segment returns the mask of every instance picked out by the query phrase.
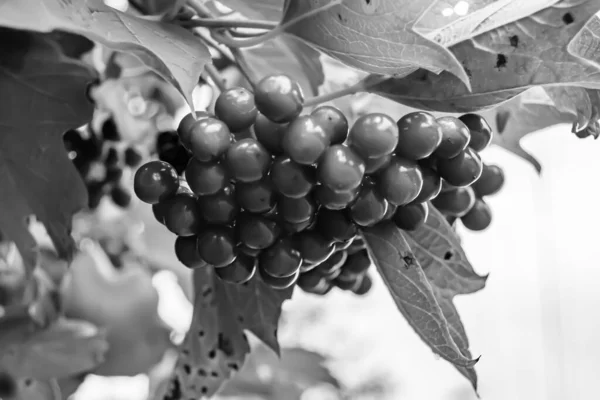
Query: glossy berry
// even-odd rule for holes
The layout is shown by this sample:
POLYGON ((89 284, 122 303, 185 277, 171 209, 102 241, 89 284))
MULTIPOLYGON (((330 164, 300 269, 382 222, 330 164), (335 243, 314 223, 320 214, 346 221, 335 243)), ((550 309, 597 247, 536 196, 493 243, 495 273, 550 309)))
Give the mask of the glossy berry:
POLYGON ((18 386, 17 382, 14 377, 5 371, 0 371, 0 398, 8 400, 12 398, 17 395, 18 390, 18 386))
POLYGON ((275 207, 277 198, 274 186, 268 178, 266 178, 255 182, 247 183, 239 182, 236 186, 236 196, 237 202, 241 208, 252 213, 267 213, 275 207))
POLYGON ((319 264, 325 261, 334 253, 335 249, 331 241, 327 239, 317 231, 304 231, 293 237, 294 246, 300 253, 305 263, 315 264, 319 264))
POLYGON ((427 219, 429 212, 428 203, 414 203, 398 207, 392 219, 398 228, 407 231, 413 231, 422 226, 427 219))
POLYGON ((257 262, 255 258, 246 254, 240 253, 233 262, 226 266, 215 269, 215 274, 221 279, 226 282, 237 284, 245 283, 251 280, 255 275, 257 268, 257 262))
POLYGON ((279 192, 285 196, 293 198, 305 197, 312 189, 316 182, 316 172, 314 168, 309 166, 299 164, 294 161, 288 156, 280 156, 274 160, 271 169, 270 174, 272 182, 279 192))
POLYGON ((254 139, 243 139, 231 145, 227 151, 226 162, 227 167, 233 179, 240 182, 252 182, 260 180, 266 175, 271 163, 271 156, 263 145, 254 139))
POLYGON ((257 140, 273 155, 279 155, 283 153, 282 140, 288 124, 282 124, 273 122, 262 114, 259 113, 254 124, 254 132, 257 140))
POLYGON ((298 272, 302 262, 302 257, 300 252, 294 247, 290 238, 284 238, 278 240, 275 244, 262 252, 259 259, 259 268, 268 274, 273 277, 286 277, 291 276, 298 272))
POLYGON ((382 220, 382 221, 386 221, 391 220, 396 211, 398 207, 398 206, 392 204, 388 202, 388 208, 382 220))
POLYGON ((185 170, 185 178, 192 191, 199 196, 202 196, 215 194, 222 190, 229 185, 229 175, 225 166, 221 163, 217 162, 203 163, 194 158, 191 158, 185 170))
POLYGON ((176 238, 174 248, 176 257, 182 264, 191 269, 206 266, 206 263, 200 256, 197 249, 197 236, 181 237, 181 236, 176 238))
POLYGON ((132 147, 129 147, 125 149, 124 154, 124 164, 130 167, 134 167, 138 166, 141 162, 142 160, 142 156, 139 152, 139 151, 132 147))
POLYGON ((198 121, 192 125, 189 135, 189 143, 190 149, 195 158, 202 162, 207 162, 216 160, 226 152, 232 143, 233 137, 227 125, 218 119, 214 118, 205 118, 198 121))
POLYGON ((442 180, 437 172, 430 168, 424 167, 420 167, 421 172, 423 179, 423 185, 419 194, 413 201, 416 202, 425 202, 429 201, 434 198, 440 193, 442 186, 442 180))
POLYGON ((353 291, 360 286, 364 277, 363 275, 354 275, 346 273, 345 269, 342 269, 340 275, 336 278, 335 278, 333 282, 335 286, 342 290, 349 291, 353 291))
POLYGON ((365 180, 356 199, 349 209, 349 213, 351 218, 357 225, 365 227, 373 225, 383 220, 388 208, 388 202, 379 192, 374 182, 370 180, 365 180))
POLYGON ((348 255, 347 259, 342 268, 344 269, 346 275, 352 274, 356 275, 360 275, 365 273, 370 267, 372 263, 370 258, 366 249, 361 250, 356 252, 348 255))
POLYGON ((438 124, 441 126, 442 132, 442 141, 433 154, 437 157, 447 159, 455 157, 468 146, 471 136, 468 128, 460 119, 450 116, 446 116, 437 119, 438 124))
POLYGON ((295 224, 305 222, 313 218, 316 213, 318 207, 314 199, 309 196, 295 199, 282 196, 278 202, 278 208, 279 214, 283 221, 295 224))
POLYGON ((481 199, 477 199, 475 203, 469 212, 462 216, 461 221, 466 228, 473 231, 482 231, 488 228, 491 223, 492 219, 492 213, 490 208, 485 201, 481 199))
POLYGON ((370 175, 374 175, 382 169, 389 165, 393 157, 391 154, 378 158, 365 159, 365 174, 370 175))
POLYGON ((164 212, 164 225, 172 232, 179 236, 191 236, 199 233, 203 225, 201 215, 197 205, 196 198, 193 194, 187 193, 178 193, 173 197, 166 201, 164 212))
POLYGON ((324 207, 333 210, 341 210, 347 207, 355 201, 360 191, 360 187, 344 192, 336 192, 324 185, 318 185, 315 189, 314 196, 318 203, 324 207))
POLYGON ((394 156, 389 165, 380 171, 377 178, 378 189, 389 202, 395 205, 399 206, 407 204, 413 201, 419 194, 423 186, 423 177, 422 172, 417 163, 401 157, 394 156))
POLYGON ((198 207, 204 221, 213 224, 222 224, 224 225, 233 223, 238 215, 240 208, 236 200, 235 189, 233 186, 228 186, 216 194, 204 196, 200 196, 198 199, 198 207))
POLYGON ((465 187, 461 188, 458 188, 453 191, 442 193, 435 199, 431 203, 441 212, 445 215, 460 217, 464 215, 472 208, 475 203, 476 199, 475 193, 471 187, 465 187))
POLYGON ((398 120, 397 124, 399 131, 399 139, 395 154, 411 160, 420 160, 430 156, 437 148, 440 144, 443 136, 441 127, 433 116, 426 112, 412 112, 404 116, 398 120))
POLYGON ((448 183, 448 182, 442 179, 442 183, 440 193, 442 193, 455 190, 458 187, 448 183))
POLYGON ((491 142, 493 137, 493 133, 491 128, 485 119, 481 116, 477 114, 470 114, 472 113, 463 115, 459 118, 468 128, 470 132, 470 140, 468 146, 474 150, 479 152, 488 147, 491 142))
POLYGON ((165 213, 168 206, 168 200, 163 202, 152 205, 152 211, 155 218, 159 223, 164 225, 165 221, 165 213))
POLYGON ((284 290, 291 287, 296 283, 298 279, 300 274, 299 268, 293 275, 285 277, 274 277, 269 274, 264 270, 259 267, 258 270, 261 278, 265 284, 276 290, 284 290))
POLYGON ((105 182, 115 184, 119 182, 123 176, 123 170, 120 166, 116 165, 108 167, 107 166, 105 177, 105 182))
POLYGON ((200 257, 209 264, 217 268, 223 267, 230 264, 235 260, 237 255, 235 235, 233 229, 225 226, 209 226, 202 231, 198 236, 197 246, 200 257))
POLYGON ((366 245, 364 241, 359 237, 355 237, 349 244, 346 248, 348 254, 352 254, 357 252, 359 251, 366 250, 366 245))
POLYGON ((316 230, 329 240, 339 242, 344 242, 352 239, 357 235, 358 231, 357 226, 352 221, 347 214, 347 212, 341 210, 337 211, 324 209, 320 209, 317 215, 316 224, 316 230))
POLYGON ((504 172, 501 167, 494 165, 483 164, 482 173, 480 177, 471 186, 474 190, 477 197, 481 197, 493 195, 500 191, 504 184, 505 180, 504 172))
POLYGON ((214 117, 213 115, 205 111, 195 111, 195 119, 191 112, 185 116, 181 121, 177 129, 177 133, 181 141, 186 147, 190 148, 190 138, 192 130, 192 127, 197 121, 205 118, 214 117))
POLYGON ((137 197, 144 202, 150 204, 155 204, 170 197, 175 194, 179 186, 179 181, 177 173, 171 165, 162 161, 151 161, 141 166, 136 172, 134 179, 134 191, 137 197))
POLYGON ((111 189, 110 195, 112 200, 114 204, 122 208, 127 208, 131 204, 132 198, 131 194, 129 190, 121 186, 116 186, 111 189))
POLYGON ((324 129, 309 116, 300 116, 290 123, 285 132, 282 141, 282 146, 284 151, 291 159, 300 164, 307 165, 315 164, 323 154, 329 145, 329 141, 324 129))
POLYGON ((237 247, 238 254, 243 254, 248 255, 254 258, 256 258, 260 255, 261 251, 260 249, 254 249, 250 248, 243 244, 238 244, 237 247))
POLYGON ((391 154, 395 149, 398 144, 399 136, 399 130, 394 120, 385 114, 379 113, 373 113, 359 117, 350 130, 347 143, 354 150, 365 160, 371 158, 379 158, 391 154))
POLYGON ((342 145, 333 145, 326 150, 321 159, 318 165, 317 174, 319 182, 327 186, 334 191, 339 192, 347 192, 357 188, 361 183, 365 173, 365 163, 353 150, 346 146, 342 145))
POLYGON ((352 292, 357 295, 361 296, 365 295, 371 290, 372 286, 372 279, 367 273, 363 278, 360 284, 356 287, 352 288, 352 292))
POLYGON ((316 269, 317 272, 332 279, 332 277, 335 273, 335 272, 340 270, 347 260, 348 254, 346 251, 337 251, 328 258, 328 259, 322 262, 316 269))
POLYGON ((292 235, 313 228, 315 221, 315 216, 303 222, 294 223, 283 221, 280 222, 281 227, 287 234, 292 235))
POLYGON ((327 135, 330 144, 340 144, 344 142, 348 135, 348 131, 349 127, 348 122, 344 114, 338 109, 332 106, 320 106, 312 111, 310 115, 314 122, 321 126, 327 135))
POLYGON ((215 113, 217 117, 227 125, 232 132, 239 132, 250 127, 255 121, 258 113, 253 94, 243 87, 234 87, 226 90, 220 94, 215 103, 215 113))
POLYGON ((255 102, 258 110, 273 122, 281 123, 290 122, 300 115, 303 107, 304 97, 302 90, 299 84, 288 76, 281 74, 277 74, 268 76, 259 81, 255 88, 255 102))
POLYGON ((442 178, 452 185, 458 187, 462 187, 470 185, 479 179, 482 173, 483 167, 481 159, 477 152, 470 148, 468 148, 456 157, 447 160, 443 159, 438 160, 438 172, 442 178))
POLYGON ((278 238, 281 232, 281 228, 278 226, 277 222, 260 215, 246 213, 242 213, 237 220, 236 226, 238 237, 241 243, 251 249, 255 249, 260 250, 265 249, 273 245, 278 238))
POLYGON ((313 270, 303 273, 301 273, 297 281, 297 285, 304 291, 308 293, 318 294, 322 294, 326 293, 331 286, 328 279, 315 270, 313 270))

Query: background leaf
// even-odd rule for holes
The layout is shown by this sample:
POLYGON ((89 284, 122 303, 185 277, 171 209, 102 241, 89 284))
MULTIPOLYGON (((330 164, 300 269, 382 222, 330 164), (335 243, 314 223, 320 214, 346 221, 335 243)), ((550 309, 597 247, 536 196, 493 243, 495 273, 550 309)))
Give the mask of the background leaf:
POLYGON ((231 9, 236 11, 251 19, 265 19, 271 21, 278 21, 282 18, 283 10, 284 0, 254 0, 250 1, 244 0, 221 0, 217 1, 231 9))
POLYGON ((17 395, 13 400, 62 400, 63 397, 59 386, 55 379, 47 380, 36 380, 28 378, 18 380, 18 391, 17 395))

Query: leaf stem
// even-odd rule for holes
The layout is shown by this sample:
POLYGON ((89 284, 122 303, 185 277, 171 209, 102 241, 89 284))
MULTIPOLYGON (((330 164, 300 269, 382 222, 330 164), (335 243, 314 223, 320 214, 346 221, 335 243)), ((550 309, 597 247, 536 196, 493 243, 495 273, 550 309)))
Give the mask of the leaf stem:
POLYGON ((219 72, 215 67, 215 66, 211 64, 207 64, 205 67, 205 70, 207 74, 211 79, 220 91, 223 92, 227 90, 227 87, 224 80, 221 76, 219 72))
POLYGON ((201 18, 199 19, 194 19, 187 21, 181 21, 180 25, 187 28, 203 27, 208 28, 238 28, 259 29, 270 30, 277 27, 278 23, 270 21, 250 20, 238 20, 214 18, 201 18))
POLYGON ((310 107, 327 102, 332 101, 345 96, 356 94, 362 92, 367 92, 368 87, 385 80, 389 78, 381 75, 370 75, 350 86, 340 90, 313 97, 306 100, 303 107, 310 107))
POLYGON ((252 87, 254 88, 258 79, 256 75, 252 70, 252 69, 248 63, 246 58, 244 54, 240 49, 232 48, 231 51, 236 61, 238 68, 242 74, 252 87))

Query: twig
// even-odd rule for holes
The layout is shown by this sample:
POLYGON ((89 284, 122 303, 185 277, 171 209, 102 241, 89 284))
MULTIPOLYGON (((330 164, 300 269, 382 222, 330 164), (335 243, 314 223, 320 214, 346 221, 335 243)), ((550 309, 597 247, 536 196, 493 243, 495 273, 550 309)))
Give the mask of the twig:
POLYGON ((179 24, 184 27, 189 28, 201 27, 210 28, 240 28, 257 29, 270 30, 277 27, 278 23, 269 21, 249 20, 237 20, 213 18, 202 18, 198 19, 194 19, 186 21, 181 21, 179 24))

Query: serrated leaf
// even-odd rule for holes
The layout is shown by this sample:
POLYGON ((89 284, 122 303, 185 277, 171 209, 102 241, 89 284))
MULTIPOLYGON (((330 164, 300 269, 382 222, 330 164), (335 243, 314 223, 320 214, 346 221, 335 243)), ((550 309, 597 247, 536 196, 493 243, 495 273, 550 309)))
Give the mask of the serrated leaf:
POLYGON ((28 229, 26 218, 33 214, 44 224, 57 250, 62 257, 69 257, 75 248, 70 233, 72 215, 87 205, 87 193, 81 178, 68 157, 62 141, 62 134, 68 129, 81 126, 91 118, 94 106, 85 98, 86 85, 95 79, 95 74, 89 67, 64 57, 57 46, 42 35, 2 28, 0 34, 0 92, 5 94, 0 100, 0 189, 3 193, 0 197, 0 230, 16 244, 27 266, 31 269, 35 263, 35 242, 28 229))
POLYGON ((173 84, 192 105, 191 94, 205 65, 210 62, 211 56, 205 45, 190 32, 174 24, 139 18, 106 6, 102 0, 8 0, 0 4, 0 25, 43 32, 59 29, 84 35, 92 40, 99 41, 113 49, 133 53, 159 74, 173 84))
POLYGON ((438 75, 422 70, 416 72, 404 78, 390 79, 374 86, 370 91, 412 107, 445 112, 469 112, 492 107, 509 99, 536 85, 568 85, 590 87, 600 87, 600 69, 597 65, 572 54, 568 49, 570 43, 587 22, 600 8, 599 0, 586 0, 575 2, 564 0, 553 6, 529 16, 450 47, 451 51, 466 69, 471 81, 472 91, 468 91, 455 76, 445 71, 438 75))
POLYGON ((431 286, 424 272, 401 231, 392 222, 385 222, 363 230, 363 235, 371 257, 382 277, 400 311, 420 337, 434 352, 453 364, 466 367, 471 367, 477 362, 463 355, 452 338, 448 324, 438 303, 431 286))
POLYGON ((93 325, 84 321, 60 319, 45 329, 37 330, 14 341, 7 347, 2 348, 0 355, 0 364, 11 371, 16 377, 30 377, 35 379, 46 380, 56 378, 63 378, 91 370, 101 362, 108 346, 104 332, 100 331, 93 325))
POLYGON ((414 23, 433 2, 422 0, 407 0, 400 2, 396 0, 386 0, 372 1, 352 0, 324 9, 334 0, 287 0, 282 23, 286 31, 302 39, 324 52, 348 65, 371 73, 400 76, 406 76, 418 68, 423 68, 434 72, 447 71, 454 76, 468 92, 469 80, 465 71, 460 63, 452 53, 442 46, 423 37, 413 31, 414 23), (315 13, 307 17, 302 17, 310 13, 315 13), (294 24, 289 22, 299 18, 294 24), (315 12, 323 7, 324 11, 315 12))
POLYGON ((281 19, 283 11, 284 0, 254 0, 250 1, 244 0, 219 0, 218 2, 226 6, 231 9, 236 11, 251 19, 262 19, 272 21, 278 21, 281 19))

